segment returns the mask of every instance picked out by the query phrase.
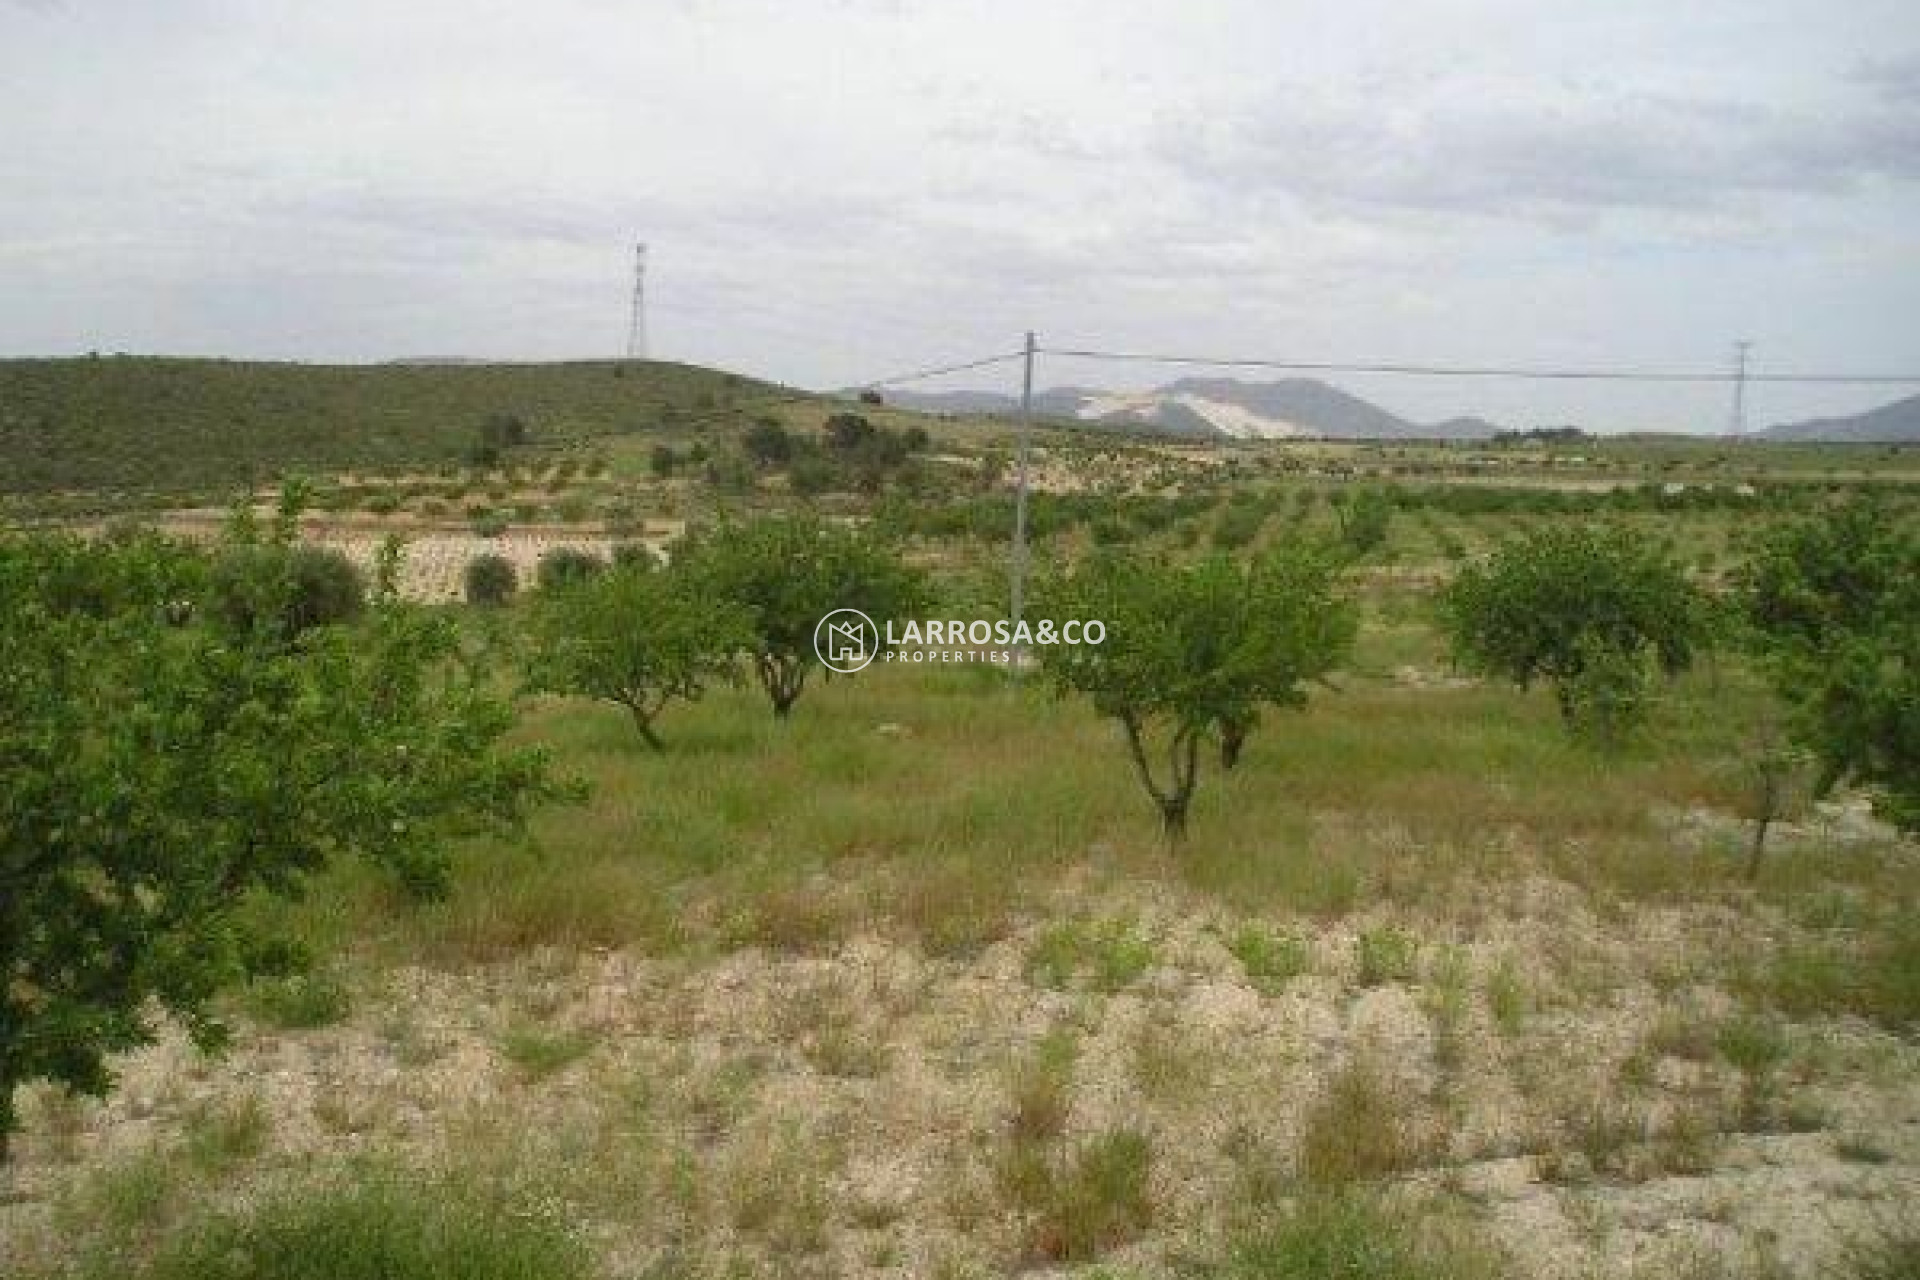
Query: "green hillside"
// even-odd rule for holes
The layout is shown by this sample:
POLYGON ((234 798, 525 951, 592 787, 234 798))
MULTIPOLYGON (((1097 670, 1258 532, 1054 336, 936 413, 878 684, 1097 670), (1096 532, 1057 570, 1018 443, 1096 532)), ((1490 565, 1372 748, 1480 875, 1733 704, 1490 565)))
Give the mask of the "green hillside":
POLYGON ((736 375, 676 364, 617 362, 337 366, 140 357, 0 361, 0 492, 30 493, 61 489, 193 489, 269 478, 289 467, 332 470, 447 462, 468 456, 488 419, 510 416, 524 423, 528 444, 651 430, 725 416, 730 408, 748 409, 776 388, 736 375))

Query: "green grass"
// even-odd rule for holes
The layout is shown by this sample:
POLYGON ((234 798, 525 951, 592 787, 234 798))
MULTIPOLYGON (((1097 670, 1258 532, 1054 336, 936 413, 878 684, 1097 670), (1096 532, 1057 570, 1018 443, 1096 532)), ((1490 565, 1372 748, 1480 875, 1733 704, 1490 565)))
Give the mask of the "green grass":
POLYGON ((150 1250, 113 1251, 84 1261, 75 1273, 86 1280, 375 1280, 583 1280, 599 1274, 588 1247, 548 1211, 517 1203, 500 1203, 462 1188, 414 1183, 378 1172, 345 1183, 287 1190, 244 1210, 204 1212, 177 1224, 150 1250))
POLYGON ((1094 990, 1105 992, 1117 991, 1135 981, 1155 962, 1154 942, 1129 919, 1094 920, 1072 919, 1049 926, 1039 937, 1028 957, 1028 978, 1037 984, 1059 989, 1083 980, 1094 990))
POLYGON ((1299 938, 1278 933, 1257 924, 1248 924, 1239 928, 1226 941, 1227 948, 1241 966, 1249 980, 1265 992, 1277 991, 1293 979, 1310 971, 1312 954, 1307 943, 1299 938))
POLYGON ((1866 1018, 1898 1033, 1920 1027, 1920 925, 1909 904, 1895 906, 1884 921, 1856 937, 1783 941, 1746 973, 1742 985, 1746 993, 1790 1017, 1848 1014, 1866 1018))
POLYGON ((1153 1211, 1148 1189, 1153 1149, 1146 1136, 1128 1129, 1101 1133, 1060 1152, 1034 1144, 1016 1144, 1004 1158, 1000 1176, 1010 1203, 1025 1222, 1025 1252, 1036 1260, 1073 1262, 1091 1260, 1140 1236, 1152 1222, 1153 1211))
POLYGON ((1220 1262, 1199 1268, 1196 1274, 1209 1280, 1474 1280, 1478 1277, 1491 1278, 1504 1273, 1493 1250, 1457 1223, 1417 1216, 1368 1194, 1312 1195, 1239 1232, 1220 1262))
MULTIPOLYGON (((969 955, 1034 917, 1069 876, 1088 875, 1084 887, 1152 885, 1212 899, 1239 916, 1339 918, 1368 901, 1444 913, 1526 875, 1554 874, 1608 902, 1691 901, 1747 892, 1735 858, 1680 847, 1649 813, 1699 805, 1714 760, 1737 748, 1741 691, 1683 681, 1646 749, 1619 759, 1599 759, 1567 742, 1548 698, 1477 687, 1416 693, 1360 682, 1317 695, 1304 712, 1270 714, 1232 775, 1204 770, 1185 849, 1169 856, 1111 725, 1083 705, 970 673, 884 668, 809 688, 787 723, 776 722, 755 689, 719 689, 673 713, 669 751, 644 751, 619 713, 585 702, 540 699, 529 705, 521 736, 550 746, 562 770, 590 784, 588 802, 546 810, 533 821, 531 847, 487 841, 457 851, 448 901, 411 903, 368 866, 340 864, 303 905, 262 904, 273 929, 326 956, 354 944, 388 960, 455 965, 500 960, 543 945, 679 952, 754 946, 807 952, 869 930, 944 955, 969 955)), ((1155 963, 1156 941, 1131 922, 1074 915, 1043 930, 1030 958, 1035 982, 1116 989, 1155 963)), ((1847 1002, 1898 1011, 1910 964, 1894 946, 1867 990, 1842 990, 1837 967, 1776 991, 1789 1009, 1847 1002)), ((1412 938, 1376 929, 1357 954, 1364 981, 1406 981, 1419 966, 1412 938)), ((1891 860, 1826 859, 1826 883, 1889 888, 1898 881, 1891 860)), ((1231 938, 1243 965, 1290 967, 1294 958, 1251 938, 1231 938)), ((1814 867, 1782 855, 1769 894, 1808 885, 1814 867)))
POLYGON ((1417 938, 1392 926, 1380 926, 1362 931, 1356 939, 1357 980, 1361 986, 1376 986, 1391 982, 1408 982, 1417 976, 1420 945, 1417 938))
POLYGON ((1301 1178, 1310 1185, 1332 1189, 1383 1179, 1416 1165, 1419 1153, 1407 1119, 1408 1108, 1373 1060, 1359 1055, 1328 1080, 1307 1113, 1300 1141, 1298 1167, 1301 1178))
POLYGON ((323 970, 283 977, 258 980, 245 990, 243 1004, 251 1015, 268 1026, 281 1030, 301 1030, 323 1028, 343 1021, 350 1011, 351 999, 346 986, 338 975, 323 970))
POLYGON ((518 1025, 508 1029, 500 1040, 500 1053, 529 1077, 538 1079, 565 1069, 591 1052, 597 1042, 593 1036, 578 1031, 556 1030, 530 1025, 518 1025))

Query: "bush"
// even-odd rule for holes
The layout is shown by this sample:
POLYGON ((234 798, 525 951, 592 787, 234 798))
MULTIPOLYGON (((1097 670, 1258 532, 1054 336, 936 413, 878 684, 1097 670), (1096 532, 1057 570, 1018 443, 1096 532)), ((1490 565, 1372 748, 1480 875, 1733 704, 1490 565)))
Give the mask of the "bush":
POLYGON ((510 526, 506 515, 490 507, 478 505, 468 508, 466 513, 471 527, 476 535, 483 537, 498 537, 504 535, 510 526))
POLYGON ((214 614, 237 631, 253 633, 270 624, 278 624, 289 637, 314 627, 350 621, 362 614, 366 603, 366 582, 359 569, 338 550, 307 545, 258 544, 229 547, 215 562, 211 584, 214 614))
POLYGON ((500 554, 488 553, 473 558, 468 563, 464 577, 465 598, 469 604, 486 607, 503 605, 513 597, 518 587, 518 575, 513 563, 500 554))
POLYGON ((1305 1117, 1299 1160, 1301 1177, 1314 1186, 1335 1187, 1385 1177, 1413 1166, 1417 1153, 1396 1096, 1373 1062, 1358 1057, 1327 1082, 1305 1117))
POLYGON ((1027 1251, 1034 1257, 1051 1261, 1088 1261, 1137 1238, 1152 1221, 1149 1181, 1152 1147, 1146 1136, 1130 1130, 1115 1130, 1096 1135, 1069 1152, 1056 1155, 1037 1143, 1017 1143, 1005 1158, 1001 1171, 1002 1184, 1027 1218, 1027 1251))
POLYGON ((537 581, 540 591, 547 592, 562 589, 597 577, 606 569, 607 563, 601 557, 579 549, 562 547, 551 550, 541 556, 537 566, 537 581))

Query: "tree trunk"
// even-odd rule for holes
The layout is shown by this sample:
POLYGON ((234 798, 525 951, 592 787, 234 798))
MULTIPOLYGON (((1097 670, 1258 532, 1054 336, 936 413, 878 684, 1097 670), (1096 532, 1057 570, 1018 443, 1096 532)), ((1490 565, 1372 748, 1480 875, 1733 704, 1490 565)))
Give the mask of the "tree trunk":
POLYGON ((796 660, 762 656, 756 659, 756 670, 763 688, 768 695, 776 718, 786 720, 793 704, 804 690, 806 667, 796 660))
POLYGON ((664 744, 651 727, 651 721, 654 714, 641 706, 629 704, 629 708, 636 730, 646 745, 656 752, 664 752, 664 744))
POLYGON ((1754 837, 1751 846, 1746 872, 1746 877, 1749 882, 1757 881, 1762 861, 1767 833, 1772 821, 1771 814, 1760 818, 1756 821, 1754 837))
POLYGON ((8 1162, 10 1141, 17 1124, 17 1115, 14 1103, 15 1081, 9 1076, 0 1076, 0 1169, 4 1169, 8 1162))
POLYGON ((1221 728, 1221 762, 1223 770, 1230 771, 1234 769, 1240 757, 1248 731, 1245 726, 1232 722, 1225 722, 1221 728))

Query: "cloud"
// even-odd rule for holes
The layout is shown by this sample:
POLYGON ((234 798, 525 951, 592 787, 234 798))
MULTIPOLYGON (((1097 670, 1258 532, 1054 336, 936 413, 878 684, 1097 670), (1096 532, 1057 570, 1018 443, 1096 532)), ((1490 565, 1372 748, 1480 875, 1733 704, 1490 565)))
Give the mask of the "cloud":
POLYGON ((1297 86, 1280 89, 1256 106, 1221 117, 1175 116, 1164 127, 1160 152, 1192 181, 1251 199, 1287 198, 1309 206, 1471 215, 1575 223, 1618 211, 1717 211, 1754 196, 1838 196, 1876 178, 1904 182, 1920 176, 1920 96, 1911 95, 1904 67, 1873 73, 1903 90, 1832 111, 1794 110, 1767 102, 1615 90, 1563 80, 1465 78, 1360 97, 1297 86))

